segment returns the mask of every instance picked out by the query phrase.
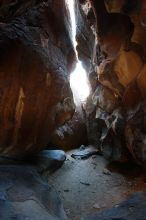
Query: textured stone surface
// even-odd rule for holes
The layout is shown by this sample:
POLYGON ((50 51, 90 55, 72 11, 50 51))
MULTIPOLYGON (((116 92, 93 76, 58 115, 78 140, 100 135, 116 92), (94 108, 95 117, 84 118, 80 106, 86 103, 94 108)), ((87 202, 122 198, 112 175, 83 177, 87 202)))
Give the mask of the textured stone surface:
POLYGON ((36 157, 36 162, 38 169, 38 171, 42 172, 46 170, 49 170, 51 172, 55 171, 57 169, 62 166, 62 165, 66 159, 66 156, 64 151, 60 150, 44 150, 40 152, 36 157))
POLYGON ((38 172, 42 174, 46 170, 51 173, 58 169, 62 166, 66 159, 66 155, 64 151, 60 150, 44 150, 36 154, 29 156, 24 156, 20 157, 20 155, 16 156, 0 156, 0 165, 30 165, 36 168, 38 172))
POLYGON ((81 144, 86 144, 88 143, 86 126, 85 121, 78 112, 76 112, 71 120, 70 119, 67 123, 55 130, 51 137, 51 142, 52 146, 56 146, 62 149, 69 150, 67 149, 75 148, 79 148, 81 144))
POLYGON ((70 25, 67 11, 65 5, 64 0, 59 1, 13 1, 2 1, 0 9, 0 96, 0 153, 7 155, 14 154, 33 154, 46 147, 50 140, 50 136, 55 129, 71 118, 74 111, 74 105, 68 79, 69 73, 75 60, 73 48, 70 36, 70 25))
POLYGON ((146 218, 146 192, 144 191, 145 192, 140 192, 136 193, 132 196, 126 201, 121 203, 115 207, 110 210, 97 213, 97 214, 83 218, 81 219, 84 220, 145 220, 146 218))
POLYGON ((32 167, 25 166, 5 166, 0 166, 0 219, 5 220, 11 219, 22 220, 49 220, 47 219, 54 220, 67 220, 63 207, 61 203, 60 199, 54 189, 47 184, 47 183, 43 181, 32 167))
POLYGON ((91 113, 96 117, 97 121, 102 121, 99 126, 95 126, 97 137, 93 140, 98 140, 98 144, 103 154, 107 159, 121 161, 123 162, 130 159, 130 154, 135 161, 135 162, 145 167, 146 156, 145 153, 145 133, 146 129, 145 124, 145 99, 146 101, 145 92, 145 70, 146 56, 143 49, 140 44, 132 41, 138 26, 134 25, 136 21, 140 26, 140 16, 139 18, 142 5, 140 1, 136 1, 132 4, 128 1, 113 1, 115 0, 106 1, 108 9, 111 13, 108 13, 104 3, 104 1, 97 1, 91 0, 91 1, 96 18, 97 28, 97 38, 98 42, 97 49, 98 62, 96 63, 97 67, 97 76, 99 83, 97 81, 92 98, 93 102, 96 107, 96 115, 95 112, 95 108, 91 113), (137 20, 133 20, 134 14, 136 19, 137 20), (130 16, 132 18, 133 24, 130 19, 130 16), (124 14, 116 12, 124 12, 124 14), (129 18, 126 14, 130 14, 129 18))
POLYGON ((92 62, 94 57, 95 39, 95 35, 94 35, 89 22, 87 18, 87 16, 83 10, 80 4, 76 0, 76 19, 78 24, 77 29, 77 37, 76 35, 77 43, 78 43, 77 48, 79 59, 80 60, 82 61, 83 65, 85 68, 87 72, 87 76, 88 75, 92 68, 92 62))

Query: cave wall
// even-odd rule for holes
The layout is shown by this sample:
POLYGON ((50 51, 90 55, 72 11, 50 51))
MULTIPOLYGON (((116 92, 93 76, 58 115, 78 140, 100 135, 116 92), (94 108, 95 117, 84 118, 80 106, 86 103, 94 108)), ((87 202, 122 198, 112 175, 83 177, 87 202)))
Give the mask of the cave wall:
POLYGON ((64 0, 54 1, 14 1, 10 0, 8 1, 0 1, 0 98, 0 153, 5 155, 26 154, 33 154, 46 147, 50 140, 50 137, 53 131, 72 117, 74 110, 74 106, 72 94, 69 84, 69 73, 73 67, 75 60, 76 60, 71 39, 71 32, 69 16, 65 4, 64 0))
POLYGON ((133 41, 139 43, 146 51, 146 43, 145 39, 146 35, 146 27, 145 23, 146 13, 146 1, 144 0, 134 0, 136 1, 128 0, 117 0, 119 1, 113 0, 105 0, 106 6, 109 13, 113 12, 117 13, 121 12, 128 15, 131 19, 135 26, 134 33, 132 37, 132 39, 133 41))
POLYGON ((97 59, 95 72, 97 77, 95 79, 92 87, 93 91, 90 101, 95 105, 90 114, 91 122, 89 126, 93 130, 94 138, 94 142, 98 142, 97 147, 105 157, 111 161, 117 161, 124 162, 128 160, 133 160, 140 165, 145 167, 146 163, 146 146, 145 142, 146 122, 145 116, 146 102, 146 73, 145 34, 145 1, 129 1, 131 0, 120 1, 108 0, 102 1, 90 0, 96 21, 94 26, 97 34, 97 50, 96 57, 97 59))
POLYGON ((88 77, 93 68, 94 57, 95 43, 95 35, 92 29, 89 21, 87 16, 90 9, 90 4, 89 6, 87 2, 85 5, 80 3, 81 2, 76 0, 76 13, 77 29, 77 33, 76 37, 77 43, 77 48, 79 60, 83 62, 82 63, 84 67, 86 70, 88 77))

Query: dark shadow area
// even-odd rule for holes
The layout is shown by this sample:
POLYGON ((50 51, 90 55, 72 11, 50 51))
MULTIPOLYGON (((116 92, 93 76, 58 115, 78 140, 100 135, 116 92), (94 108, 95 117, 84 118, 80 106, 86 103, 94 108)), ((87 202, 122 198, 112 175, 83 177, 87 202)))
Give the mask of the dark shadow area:
POLYGON ((133 162, 119 163, 121 162, 111 162, 111 163, 107 165, 107 169, 111 171, 111 172, 118 173, 119 173, 125 176, 130 179, 133 179, 135 177, 139 177, 144 175, 144 169, 140 166, 136 164, 133 162))

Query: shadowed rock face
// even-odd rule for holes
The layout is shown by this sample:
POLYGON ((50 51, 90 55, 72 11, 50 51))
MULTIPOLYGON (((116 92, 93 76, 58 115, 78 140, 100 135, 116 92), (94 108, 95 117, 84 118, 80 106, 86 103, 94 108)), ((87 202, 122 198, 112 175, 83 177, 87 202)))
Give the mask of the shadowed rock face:
POLYGON ((144 220, 146 215, 146 192, 144 191, 145 192, 140 192, 136 193, 129 198, 128 200, 123 202, 118 205, 110 210, 105 211, 97 213, 97 214, 83 218, 82 220, 120 220, 144 220))
POLYGON ((118 29, 117 33, 120 32, 120 33, 119 37, 121 34, 123 38, 124 36, 124 35, 130 27, 131 23, 131 22, 128 16, 125 15, 120 13, 108 13, 106 9, 104 1, 102 1, 90 0, 91 3, 96 17, 97 27, 97 29, 99 36, 102 36, 107 34, 112 31, 116 29, 118 29))
MULTIPOLYGON (((97 28, 96 28, 99 51, 96 52, 99 59, 97 66, 97 76, 98 80, 101 84, 97 85, 92 99, 96 107, 96 118, 99 122, 101 120, 106 124, 101 123, 101 128, 99 125, 97 133, 101 134, 96 137, 97 142, 100 138, 100 146, 104 156, 111 160, 117 160, 123 162, 129 159, 129 151, 136 163, 137 163, 145 167, 146 162, 145 147, 145 133, 146 129, 145 124, 145 114, 144 116, 146 99, 145 94, 145 54, 141 46, 135 42, 143 42, 134 40, 136 31, 140 37, 141 36, 140 32, 137 32, 138 26, 142 27, 140 15, 140 10, 145 11, 145 3, 142 10, 142 1, 136 1, 128 12, 128 6, 131 2, 126 0, 124 6, 121 0, 118 11, 123 11, 125 6, 127 9, 127 13, 130 13, 132 21, 137 20, 133 24, 128 16, 125 14, 115 12, 115 8, 113 8, 114 13, 108 13, 105 6, 104 1, 91 0, 92 5, 96 19, 97 28), (106 125, 109 129, 105 132, 106 125), (132 113, 132 117, 130 119, 130 112, 132 113)), ((143 16, 143 27, 145 20, 143 16)), ((108 3, 115 1, 105 1, 108 3)), ((143 28, 143 34, 145 31, 143 28)), ((112 12, 112 7, 110 11, 112 12)))
POLYGON ((47 219, 54 220, 67 220, 67 218, 62 205, 60 199, 54 189, 47 184, 46 182, 42 181, 36 171, 32 167, 14 166, 1 166, 0 171, 0 219, 5 220, 11 219, 22 220, 49 220, 47 219))
POLYGON ((75 61, 75 57, 70 35, 70 24, 64 0, 56 1, 51 1, 0 1, 0 88, 0 153, 5 154, 33 154, 42 149, 47 145, 50 140, 50 136, 55 129, 71 118, 74 111, 74 105, 68 79, 71 70, 75 61))
POLYGON ((88 76, 90 74, 88 73, 92 70, 93 66, 92 68, 93 63, 92 62, 94 58, 95 40, 95 35, 93 34, 93 30, 91 29, 91 25, 88 19, 88 14, 86 14, 86 11, 88 11, 88 2, 86 3, 87 7, 85 10, 83 6, 82 8, 82 4, 79 4, 77 0, 76 1, 76 20, 78 25, 77 28, 77 33, 76 37, 77 43, 77 48, 79 59, 80 60, 81 60, 84 67, 86 70, 88 76))

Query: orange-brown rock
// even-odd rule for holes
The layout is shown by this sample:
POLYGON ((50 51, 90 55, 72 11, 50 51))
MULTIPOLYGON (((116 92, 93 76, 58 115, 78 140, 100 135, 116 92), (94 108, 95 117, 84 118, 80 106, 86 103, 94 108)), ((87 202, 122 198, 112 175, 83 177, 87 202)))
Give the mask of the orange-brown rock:
POLYGON ((1 3, 5 10, 0 7, 0 16, 1 20, 0 27, 0 153, 5 155, 18 154, 33 154, 46 147, 50 139, 52 132, 59 126, 71 118, 74 111, 74 107, 72 95, 70 88, 68 79, 72 64, 75 60, 74 52, 70 36, 70 26, 69 19, 64 0, 58 1, 28 1, 18 2, 7 1, 1 3))

